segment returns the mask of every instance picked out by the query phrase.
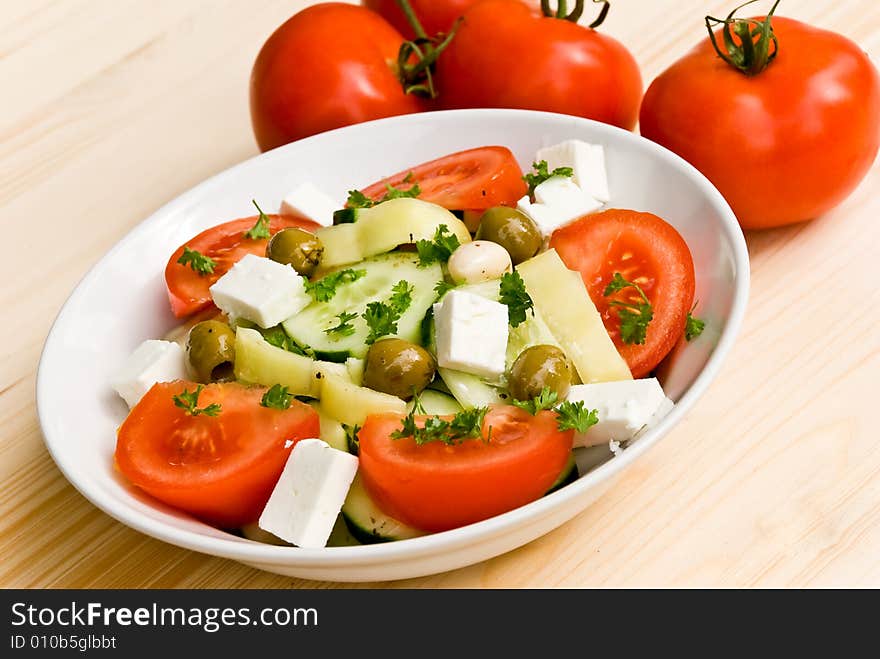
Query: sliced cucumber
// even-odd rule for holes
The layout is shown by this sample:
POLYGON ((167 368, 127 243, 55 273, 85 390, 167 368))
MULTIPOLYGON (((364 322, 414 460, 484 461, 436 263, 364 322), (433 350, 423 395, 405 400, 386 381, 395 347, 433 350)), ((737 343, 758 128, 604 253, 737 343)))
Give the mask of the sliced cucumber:
POLYGON ((510 327, 506 355, 506 367, 508 372, 516 359, 525 349, 536 345, 553 345, 565 351, 563 346, 556 340, 540 313, 536 311, 534 315, 528 314, 526 320, 516 327, 510 327))
POLYGON ((468 409, 490 405, 504 402, 504 395, 496 388, 488 384, 478 376, 446 368, 438 368, 438 373, 454 397, 463 408, 468 409))
MULTIPOLYGON (((426 389, 419 396, 419 401, 424 414, 433 415, 444 415, 455 414, 462 411, 462 406, 458 403, 454 397, 434 390, 426 389)), ((411 400, 407 405, 406 410, 407 414, 411 412, 415 403, 411 400)))
POLYGON ((461 243, 470 242, 471 238, 467 227, 449 211, 437 205, 413 198, 400 198, 381 203, 371 208, 359 210, 356 223, 346 223, 318 229, 316 235, 324 247, 321 264, 321 268, 329 268, 358 262, 364 259, 387 252, 401 245, 415 242, 422 239, 430 240, 441 225, 446 225, 449 231, 457 236, 461 243))
POLYGON ((317 412, 319 416, 320 430, 320 439, 333 448, 344 452, 348 452, 348 443, 345 431, 341 423, 326 413, 326 412, 318 401, 313 401, 309 403, 317 412))
POLYGON ((573 453, 571 453, 565 466, 557 479, 547 492, 547 494, 551 493, 577 480, 579 476, 576 460, 573 453))
POLYGON ((394 396, 367 388, 357 386, 343 378, 331 375, 324 379, 321 394, 321 406, 324 413, 342 423, 350 426, 357 425, 362 425, 369 414, 380 413, 392 413, 399 414, 402 418, 406 413, 406 405, 404 401, 394 396))
POLYGON ((352 208, 344 208, 333 212, 333 225, 348 224, 355 223, 362 209, 352 208))
POLYGON ((362 543, 357 540, 350 531, 341 514, 337 518, 327 542, 327 547, 335 547, 360 546, 362 543))
POLYGON ((434 288, 443 277, 441 266, 436 263, 421 269, 418 265, 418 258, 410 253, 392 253, 367 260, 357 264, 353 269, 366 271, 365 275, 355 281, 338 286, 334 297, 328 302, 314 302, 282 324, 285 330, 297 343, 309 346, 319 358, 333 357, 331 361, 344 361, 349 357, 364 358, 369 347, 366 342, 370 329, 361 315, 370 302, 386 302, 392 294, 393 287, 400 281, 405 281, 412 285, 412 302, 397 323, 397 336, 412 342, 419 342, 421 321, 435 298, 434 288), (357 315, 349 321, 355 332, 347 337, 325 331, 340 324, 338 316, 344 312, 357 315))
POLYGON ((366 490, 359 474, 354 478, 345 501, 342 507, 342 515, 352 535, 359 541, 366 544, 394 541, 418 537, 426 534, 395 519, 381 511, 366 490))

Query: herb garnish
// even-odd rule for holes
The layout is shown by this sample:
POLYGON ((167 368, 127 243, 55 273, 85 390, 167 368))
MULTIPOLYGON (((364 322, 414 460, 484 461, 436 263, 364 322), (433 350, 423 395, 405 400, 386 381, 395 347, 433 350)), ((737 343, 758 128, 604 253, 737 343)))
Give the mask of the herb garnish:
POLYGON ((340 321, 337 325, 325 330, 325 333, 329 335, 334 334, 339 337, 350 336, 354 334, 355 330, 354 326, 350 321, 358 317, 358 314, 343 311, 335 317, 340 321))
MULTIPOLYGON (((386 183, 386 192, 384 196, 378 200, 374 200, 357 190, 350 190, 346 203, 346 207, 359 209, 362 208, 370 208, 378 204, 392 199, 405 198, 417 198, 421 192, 420 185, 416 182, 409 189, 401 189, 386 183)), ((403 180, 404 183, 409 183, 413 181, 413 173, 409 172, 403 180)))
MULTIPOLYGON (((401 421, 401 429, 391 433, 391 439, 399 439, 410 437, 420 446, 429 442, 440 441, 448 445, 458 444, 467 439, 481 438, 483 422, 489 407, 475 408, 458 412, 452 419, 448 421, 436 415, 426 417, 421 425, 417 424, 415 418, 419 405, 417 399, 412 411, 401 421)), ((488 435, 492 435, 490 426, 488 435)))
POLYGON ((647 328, 653 317, 653 308, 642 289, 637 284, 627 281, 619 272, 615 272, 611 281, 605 288, 604 293, 606 297, 614 293, 630 287, 635 289, 642 301, 638 303, 624 302, 613 300, 607 304, 618 308, 618 314, 620 321, 620 336, 624 344, 645 344, 647 328))
POLYGON ((549 387, 544 387, 540 393, 535 398, 525 401, 511 400, 511 404, 527 411, 533 416, 537 415, 540 411, 554 408, 558 401, 558 394, 549 387))
POLYGON ((204 408, 197 408, 199 396, 205 386, 199 385, 193 392, 186 389, 178 395, 172 397, 175 406, 184 410, 188 415, 193 416, 203 415, 213 417, 218 416, 221 411, 221 405, 217 403, 210 404, 204 408))
POLYGON ((264 213, 255 200, 252 200, 252 202, 259 212, 259 216, 253 227, 244 233, 244 237, 250 239, 268 239, 270 236, 270 221, 268 216, 264 213))
POLYGON ((177 261, 178 264, 190 266, 192 270, 199 274, 200 276, 213 273, 216 266, 216 261, 210 257, 206 256, 195 250, 191 249, 187 246, 184 246, 182 254, 177 261))
POLYGON ((456 285, 441 279, 433 289, 436 295, 435 301, 439 301, 448 292, 456 287, 456 285))
POLYGON ((419 267, 425 267, 435 262, 446 262, 454 251, 460 246, 460 241, 456 235, 450 232, 447 224, 442 224, 436 229, 433 240, 417 240, 416 247, 419 258, 419 267))
POLYGON ((549 167, 546 159, 539 162, 533 162, 534 173, 528 173, 523 176, 523 180, 528 184, 528 196, 533 199, 536 187, 550 178, 557 176, 573 177, 573 169, 570 167, 557 167, 552 172, 548 171, 549 167))
POLYGON ((508 307, 509 324, 514 328, 526 321, 526 312, 531 311, 534 316, 533 302, 525 287, 524 281, 519 273, 515 271, 511 273, 506 273, 501 277, 500 286, 500 301, 508 307))
POLYGON ((288 335, 280 325, 277 325, 264 330, 260 330, 263 337, 269 344, 293 353, 313 358, 314 354, 310 349, 301 347, 288 335))
POLYGON ((539 395, 530 400, 524 401, 512 400, 511 404, 525 410, 534 416, 543 410, 554 410, 557 415, 557 428, 561 431, 573 429, 582 434, 598 422, 598 410, 586 410, 583 401, 565 401, 558 404, 558 395, 548 387, 544 387, 539 395))
POLYGON ((362 315, 370 330, 365 342, 370 345, 380 338, 397 332, 397 322, 409 307, 412 301, 412 294, 414 287, 405 280, 400 280, 392 289, 392 294, 386 303, 375 301, 369 303, 362 315))
POLYGON ((318 280, 305 283, 305 289, 317 302, 328 302, 335 296, 338 287, 343 284, 354 282, 366 275, 366 270, 360 270, 347 269, 331 273, 318 280))
POLYGON ((264 407, 282 410, 289 409, 291 403, 294 398, 294 394, 289 393, 288 387, 275 384, 265 392, 261 400, 260 405, 264 407))
POLYGON ((705 321, 693 316, 692 313, 695 308, 697 303, 695 303, 693 308, 688 313, 686 319, 685 335, 686 341, 689 342, 701 335, 705 327, 705 321))

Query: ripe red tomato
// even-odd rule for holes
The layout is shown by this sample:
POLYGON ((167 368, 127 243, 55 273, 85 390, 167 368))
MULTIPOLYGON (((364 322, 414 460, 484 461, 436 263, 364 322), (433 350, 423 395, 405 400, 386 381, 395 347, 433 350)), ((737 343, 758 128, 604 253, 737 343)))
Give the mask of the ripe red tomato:
POLYGON ((655 215, 628 210, 612 209, 585 217, 557 231, 551 236, 550 247, 555 248, 568 268, 580 272, 591 297, 602 317, 604 325, 635 378, 647 376, 672 349, 684 332, 688 312, 692 308, 695 288, 694 264, 688 246, 678 232, 669 224, 655 215), (616 271, 626 279, 639 285, 652 305, 653 317, 648 326, 644 344, 625 343, 621 340, 618 307, 608 304, 613 300, 638 304, 641 300, 634 288, 627 288, 607 297, 603 293, 616 271))
MULTIPOLYGON (((258 215, 232 221, 207 229, 174 251, 166 265, 165 276, 167 291, 172 310, 176 317, 181 318, 210 307, 213 302, 208 288, 248 253, 265 256, 268 239, 249 239, 244 235, 256 222, 258 215), (178 260, 183 253, 185 246, 215 260, 216 264, 212 273, 200 274, 187 265, 179 264, 178 260)), ((290 215, 270 215, 270 235, 289 227, 300 227, 313 232, 319 226, 310 220, 290 215)))
POLYGON ((252 70, 250 86, 251 117, 257 142, 262 151, 323 131, 369 120, 416 112, 426 108, 424 100, 405 92, 393 68, 403 37, 380 16, 362 7, 339 3, 321 3, 299 12, 277 29, 262 47, 252 70))
POLYGON ((642 93, 642 80, 636 61, 626 48, 617 41, 594 30, 563 19, 545 17, 540 11, 519 0, 485 0, 467 11, 455 38, 439 58, 435 78, 440 105, 445 108, 492 107, 542 110, 581 116, 629 129, 635 126, 642 93))
POLYGON ((880 143, 880 80, 874 66, 858 45, 837 34, 782 17, 771 18, 778 45, 777 57, 762 71, 749 76, 724 62, 716 53, 708 37, 659 76, 647 90, 640 116, 642 135, 669 148, 697 167, 724 195, 744 228, 757 229, 804 221, 823 214, 841 202, 863 178, 877 154, 880 143))
POLYGON ((211 384, 204 387, 198 398, 197 408, 202 409, 216 402, 221 408, 218 416, 191 415, 174 403, 173 397, 187 390, 192 393, 199 385, 184 381, 155 384, 131 411, 119 430, 115 458, 119 470, 135 485, 161 501, 224 528, 236 527, 257 520, 282 471, 293 445, 285 446, 286 442, 319 436, 319 418, 314 409, 296 400, 285 411, 259 405, 266 388, 249 387, 236 383, 211 384))
POLYGON ((496 406, 487 413, 483 426, 483 439, 469 439, 453 446, 438 442, 417 445, 412 438, 392 439, 391 433, 401 428, 400 416, 386 414, 369 416, 358 434, 360 469, 365 485, 384 511, 396 518, 418 528, 430 531, 448 530, 485 519, 533 501, 544 495, 560 474, 571 452, 574 431, 558 431, 555 412, 543 411, 533 418, 528 412, 512 406, 496 406))
POLYGON ((501 205, 513 206, 527 191, 519 164, 508 148, 499 146, 487 146, 454 153, 403 171, 369 186, 362 191, 368 197, 378 200, 388 192, 388 185, 405 189, 416 183, 420 186, 419 198, 439 205, 451 210, 484 209, 501 205))
MULTIPOLYGON (((452 27, 456 19, 464 14, 466 10, 481 0, 410 0, 410 3, 426 34, 432 37, 441 32, 448 33, 452 27)), ((381 15, 403 35, 411 40, 415 35, 404 14, 395 0, 363 0, 362 4, 381 15)))

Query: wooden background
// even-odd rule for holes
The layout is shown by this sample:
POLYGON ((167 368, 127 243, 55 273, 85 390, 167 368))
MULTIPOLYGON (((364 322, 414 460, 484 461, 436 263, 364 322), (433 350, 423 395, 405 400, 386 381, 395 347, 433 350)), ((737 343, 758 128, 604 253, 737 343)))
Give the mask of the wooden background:
MULTIPOLYGON (((247 107, 247 79, 256 52, 273 29, 307 2, 287 0, 0 0, 0 222, 3 250, 0 266, 0 559, 0 587, 292 587, 324 585, 284 578, 171 546, 132 531, 94 508, 65 481, 43 446, 34 406, 35 372, 42 345, 55 314, 82 275, 114 243, 159 206, 205 178, 256 153, 247 107)), ((880 586, 880 435, 876 418, 880 377, 880 301, 876 271, 880 241, 880 166, 876 165, 859 189, 837 210, 810 224, 748 236, 754 286, 742 335, 715 384, 689 417, 597 504, 555 532, 516 551, 467 569, 391 585, 430 587, 613 586, 880 586)), ((616 0, 604 30, 624 41, 635 53, 647 82, 704 35, 701 16, 725 14, 732 0, 616 0)), ((780 12, 846 34, 877 59, 880 52, 880 4, 874 0, 783 0, 780 12)))

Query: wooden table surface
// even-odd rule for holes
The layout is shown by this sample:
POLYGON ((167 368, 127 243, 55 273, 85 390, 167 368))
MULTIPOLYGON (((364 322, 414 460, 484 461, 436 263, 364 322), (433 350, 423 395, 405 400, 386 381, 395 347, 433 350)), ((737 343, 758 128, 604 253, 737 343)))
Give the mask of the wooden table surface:
MULTIPOLYGON (((127 528, 93 507, 62 476, 44 447, 34 405, 35 370, 50 323, 79 279, 112 245, 159 206, 205 178, 257 153, 249 124, 247 85, 250 67, 262 42, 278 24, 308 2, 285 0, 0 0, 0 222, 5 248, 0 267, 0 473, 0 587, 277 587, 332 586, 282 577, 167 545, 127 528)), ((880 586, 880 435, 874 413, 880 388, 880 303, 876 272, 880 234, 880 166, 876 165, 859 188, 841 207, 810 224, 748 235, 753 290, 742 334, 715 383, 689 416, 597 504, 546 537, 494 560, 446 574, 391 584, 412 587, 673 586, 880 586)), ((704 35, 703 14, 723 15, 732 0, 616 0, 604 30, 629 45, 640 63, 646 82, 704 35)), ((783 0, 780 12, 848 35, 877 60, 880 53, 880 4, 873 0, 783 0)))

